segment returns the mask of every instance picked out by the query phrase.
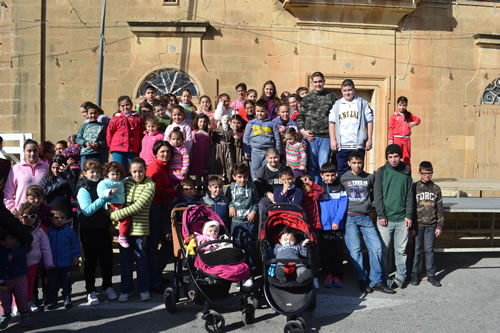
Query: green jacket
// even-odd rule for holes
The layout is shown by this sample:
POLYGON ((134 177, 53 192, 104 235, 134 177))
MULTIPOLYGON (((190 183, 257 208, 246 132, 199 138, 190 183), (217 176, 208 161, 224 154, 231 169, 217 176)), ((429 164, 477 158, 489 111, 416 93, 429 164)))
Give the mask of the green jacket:
POLYGON ((236 217, 233 218, 233 221, 240 222, 248 222, 247 217, 253 210, 256 214, 258 210, 258 205, 259 199, 256 187, 253 182, 249 182, 243 187, 239 186, 233 181, 227 190, 226 195, 229 200, 229 208, 235 207, 236 211, 236 217))
POLYGON ((414 220, 414 215, 415 199, 409 167, 402 162, 394 168, 388 162, 378 169, 375 175, 374 194, 375 205, 378 219, 386 219, 391 222, 400 222, 404 221, 405 217, 414 220))

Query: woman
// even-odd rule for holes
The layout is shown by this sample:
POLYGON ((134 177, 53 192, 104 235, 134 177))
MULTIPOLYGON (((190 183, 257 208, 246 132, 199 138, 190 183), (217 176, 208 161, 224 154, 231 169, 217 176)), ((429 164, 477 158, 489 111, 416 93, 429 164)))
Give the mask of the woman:
POLYGON ((146 255, 145 242, 147 237, 150 233, 149 222, 149 216, 151 203, 155 193, 155 185, 149 177, 146 177, 146 168, 145 161, 139 157, 135 157, 130 161, 129 170, 131 177, 127 178, 125 182, 126 207, 111 213, 111 220, 117 222, 126 217, 130 217, 131 221, 128 238, 129 245, 128 249, 120 246, 120 266, 121 274, 120 295, 118 300, 126 303, 133 289, 133 259, 135 259, 136 264, 138 287, 141 301, 147 301, 151 299, 149 292, 150 283, 149 278, 148 260, 146 255))
POLYGON ((151 291, 156 292, 163 293, 161 276, 164 268, 168 262, 169 256, 171 252, 171 242, 168 242, 164 236, 169 232, 168 211, 170 200, 174 199, 175 195, 175 190, 171 185, 168 174, 168 163, 171 156, 172 147, 167 141, 157 141, 153 147, 154 160, 147 168, 146 176, 152 179, 155 185, 155 194, 151 205, 150 218, 150 235, 148 239, 147 254, 148 252, 151 291), (161 240, 162 247, 158 251, 158 245, 161 240))
POLYGON ((24 160, 21 162, 13 166, 9 173, 5 186, 4 195, 4 203, 6 207, 13 215, 17 216, 17 212, 20 205, 26 201, 26 189, 32 185, 39 185, 44 176, 47 174, 49 168, 48 164, 41 160, 39 156, 39 147, 36 141, 29 139, 24 144, 23 148, 24 154, 24 160))

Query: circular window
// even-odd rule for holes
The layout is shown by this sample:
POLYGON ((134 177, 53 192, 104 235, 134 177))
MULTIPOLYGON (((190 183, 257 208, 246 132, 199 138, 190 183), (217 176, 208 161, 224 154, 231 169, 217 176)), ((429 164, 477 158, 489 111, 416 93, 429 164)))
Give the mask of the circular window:
POLYGON ((492 82, 488 85, 483 93, 481 100, 481 104, 500 104, 500 78, 497 78, 492 82))
POLYGON ((175 69, 161 69, 153 72, 147 76, 140 86, 137 97, 142 97, 145 95, 145 91, 148 86, 153 86, 157 89, 159 97, 168 93, 170 93, 179 96, 184 88, 190 88, 193 97, 197 97, 199 93, 195 83, 186 73, 175 69))

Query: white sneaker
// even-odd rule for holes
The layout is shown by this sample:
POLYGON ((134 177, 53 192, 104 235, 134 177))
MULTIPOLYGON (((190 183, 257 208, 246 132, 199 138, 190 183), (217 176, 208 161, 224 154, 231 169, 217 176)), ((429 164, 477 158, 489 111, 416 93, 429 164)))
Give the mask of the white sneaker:
POLYGON ((100 303, 98 298, 95 292, 90 292, 92 293, 89 293, 87 298, 88 302, 88 305, 95 306, 99 305, 100 303))
POLYGON ((318 278, 313 278, 313 280, 314 288, 318 290, 319 288, 319 283, 318 278))
POLYGON ((20 314, 16 305, 17 304, 12 303, 11 308, 11 317, 16 317, 20 316, 20 314))
POLYGON ((253 278, 251 278, 253 277, 249 278, 246 280, 244 282, 242 286, 246 288, 252 288, 253 286, 253 278))
POLYGON ((121 302, 128 302, 129 296, 129 294, 125 293, 120 293, 119 298, 118 296, 118 301, 121 302))
POLYGON ((30 305, 30 311, 33 313, 39 312, 40 309, 39 308, 37 305, 31 302, 30 301, 29 307, 30 305))
POLYGON ((119 297, 118 296, 115 291, 112 287, 108 287, 105 291, 104 289, 104 293, 108 300, 115 300, 119 297))
POLYGON ((151 297, 149 292, 147 291, 145 292, 141 292, 140 295, 140 300, 143 301, 147 301, 151 300, 151 297))

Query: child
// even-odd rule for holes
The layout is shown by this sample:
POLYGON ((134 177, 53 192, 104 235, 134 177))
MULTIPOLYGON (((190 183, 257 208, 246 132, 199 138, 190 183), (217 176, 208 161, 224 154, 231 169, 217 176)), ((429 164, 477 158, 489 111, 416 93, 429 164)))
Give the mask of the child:
MULTIPOLYGON (((125 207, 125 194, 124 183, 125 173, 121 165, 115 162, 110 162, 104 166, 104 174, 105 178, 98 183, 97 188, 97 193, 100 198, 108 198, 104 206, 105 210, 110 208, 111 212, 125 207)), ((123 248, 128 248, 129 246, 127 237, 130 225, 130 218, 126 218, 119 221, 119 233, 118 242, 123 248)))
POLYGON ((103 124, 98 122, 97 119, 99 115, 99 108, 96 104, 89 107, 87 112, 88 116, 88 122, 84 123, 80 128, 75 142, 81 146, 80 156, 81 154, 81 167, 85 161, 85 160, 92 158, 99 159, 101 152, 105 143, 105 137, 106 133, 103 124))
POLYGON ((290 203, 295 204, 300 206, 302 202, 303 193, 301 189, 295 186, 295 178, 292 169, 289 167, 285 167, 279 171, 279 180, 282 185, 275 188, 274 191, 274 201, 277 203, 290 203))
POLYGON ((68 148, 68 144, 66 140, 59 140, 55 145, 55 151, 56 155, 61 155, 66 148, 68 148))
POLYGON ((285 131, 285 138, 286 146, 285 151, 286 161, 286 165, 292 168, 295 178, 300 177, 305 171, 307 163, 307 156, 306 143, 302 140, 302 136, 295 128, 291 127, 285 131))
POLYGON ((144 159, 147 165, 151 164, 154 158, 153 149, 154 143, 157 141, 163 140, 164 134, 159 132, 159 124, 158 119, 152 116, 147 116, 144 120, 146 131, 144 131, 144 136, 142 140, 142 146, 140 154, 140 157, 144 159))
POLYGON ((154 86, 150 85, 146 87, 145 92, 145 99, 138 105, 137 110, 138 111, 140 111, 140 107, 146 105, 152 105, 157 96, 157 90, 154 86))
POLYGON ((80 164, 81 156, 80 158, 81 146, 76 143, 76 134, 74 134, 68 137, 69 147, 63 151, 62 155, 66 158, 66 162, 68 166, 69 166, 75 177, 75 179, 79 179, 81 171, 80 164))
POLYGON ((209 119, 210 120, 209 124, 209 128, 213 130, 217 127, 217 122, 214 117, 214 113, 213 113, 211 100, 209 96, 205 95, 203 95, 200 99, 200 108, 197 113, 206 115, 209 119))
MULTIPOLYGON (((37 274, 38 266, 43 256, 43 262, 45 269, 49 270, 54 267, 52 254, 49 239, 46 233, 41 227, 40 221, 38 217, 38 209, 33 205, 25 201, 19 208, 19 218, 22 223, 31 233, 33 237, 33 241, 31 245, 31 248, 26 257, 27 259, 27 300, 30 304, 32 300, 34 283, 37 274)), ((35 312, 38 310, 36 305, 31 305, 35 312)))
MULTIPOLYGON (((211 241, 219 239, 219 233, 220 225, 218 221, 212 220, 213 221, 208 221, 203 225, 202 234, 195 233, 195 240, 198 247, 204 243, 211 241)), ((210 252, 217 248, 221 244, 213 244, 202 248, 201 253, 210 252)))
POLYGON ((160 132, 164 132, 170 123, 171 121, 170 117, 167 113, 167 105, 164 101, 160 100, 154 100, 153 103, 153 107, 154 115, 158 121, 159 126, 158 129, 160 132))
POLYGON ((251 179, 255 179, 257 170, 262 166, 266 154, 266 150, 271 147, 275 147, 280 152, 281 148, 280 135, 275 125, 267 116, 267 105, 265 101, 259 100, 256 105, 256 118, 248 123, 246 127, 243 139, 246 160, 250 160, 251 179))
POLYGON ((49 170, 47 175, 42 180, 40 184, 45 193, 46 202, 49 206, 64 205, 67 207, 71 207, 71 198, 75 190, 76 183, 76 179, 73 173, 66 163, 66 158, 61 155, 56 155, 49 165, 49 170))
POLYGON ((229 124, 229 116, 226 115, 221 118, 221 124, 212 133, 211 154, 212 158, 210 159, 209 166, 210 174, 216 174, 222 176, 225 182, 226 183, 230 183, 232 169, 235 163, 235 148, 234 133, 229 124))
MULTIPOLYGON (((247 255, 247 263, 253 273, 256 268, 255 264, 256 248, 256 231, 258 195, 255 185, 249 181, 249 168, 244 164, 240 163, 235 165, 233 169, 232 177, 234 181, 229 187, 226 194, 230 203, 229 206, 229 215, 232 219, 231 228, 231 233, 235 246, 244 250, 247 255)), ((253 285, 253 276, 243 283, 243 287, 251 288, 253 285)))
POLYGON ((143 120, 144 120, 149 117, 153 117, 154 115, 154 111, 153 106, 154 105, 146 103, 148 104, 141 105, 139 109, 139 113, 143 120))
POLYGON ((72 266, 78 264, 80 255, 80 245, 75 231, 71 228, 71 224, 68 220, 69 215, 67 209, 63 206, 57 206, 51 209, 52 217, 52 224, 49 230, 48 236, 50 241, 50 246, 54 260, 54 268, 48 271, 49 290, 48 295, 48 310, 57 308, 57 297, 60 287, 63 291, 64 307, 69 310, 72 306, 71 298, 72 270, 72 266))
POLYGON ((288 96, 287 100, 290 107, 290 119, 294 121, 295 121, 298 115, 300 104, 300 98, 299 96, 295 94, 292 94, 288 96))
POLYGON ((383 270, 383 279, 387 281, 387 286, 391 288, 394 284, 403 289, 406 278, 406 247, 408 239, 408 229, 411 228, 414 212, 414 195, 409 167, 401 161, 402 155, 402 151, 400 146, 396 144, 392 144, 387 146, 385 153, 387 163, 378 169, 375 175, 374 196, 378 222, 377 227, 379 231, 382 242, 383 258, 382 256, 383 270), (394 248, 396 271, 395 279, 387 280, 389 273, 389 246, 394 236, 394 248))
POLYGON ((39 144, 39 155, 41 160, 48 164, 51 161, 55 154, 55 145, 50 141, 46 141, 39 144))
POLYGON ((348 164, 350 168, 341 178, 341 182, 346 190, 348 197, 348 203, 347 218, 345 226, 345 241, 360 289, 364 293, 370 293, 374 290, 390 294, 396 293, 396 291, 387 287, 382 279, 382 247, 380 239, 371 217, 369 215, 371 211, 374 181, 374 176, 363 171, 363 156, 358 152, 352 152, 348 158, 348 164), (367 270, 364 268, 363 255, 361 244, 360 233, 363 235, 364 242, 369 254, 370 271, 368 276, 367 270))
POLYGON ((192 143, 192 134, 191 123, 188 124, 185 120, 186 116, 185 110, 179 106, 173 106, 172 109, 172 121, 165 131, 164 141, 169 141, 170 134, 176 127, 179 128, 183 135, 185 145, 189 153, 191 151, 192 143))
POLYGON ((297 129, 297 127, 295 121, 291 120, 290 117, 290 107, 286 104, 280 104, 278 108, 278 117, 274 119, 273 120, 280 134, 282 144, 285 143, 285 134, 286 130, 290 128, 294 128, 297 129))
POLYGON ((266 164, 261 167, 256 173, 254 182, 257 188, 260 199, 259 204, 260 221, 262 221, 265 208, 271 204, 275 203, 274 192, 275 189, 280 188, 281 183, 279 177, 280 172, 283 167, 280 161, 280 156, 277 150, 273 147, 267 149, 265 158, 266 164))
POLYGON ((246 100, 244 104, 244 107, 240 110, 238 114, 242 117, 245 122, 247 123, 254 119, 255 117, 255 101, 251 100, 246 100))
POLYGON ((301 100, 303 98, 309 93, 308 88, 304 87, 298 87, 296 91, 296 95, 298 95, 301 100))
POLYGON ((105 202, 111 197, 98 197, 97 188, 101 176, 102 170, 100 163, 97 160, 91 159, 85 162, 82 173, 83 176, 77 184, 78 192, 77 196, 79 211, 80 237, 84 251, 84 271, 88 305, 96 306, 100 304, 99 300, 96 294, 95 279, 97 264, 99 262, 102 278, 102 288, 107 298, 113 300, 117 298, 116 293, 112 287, 112 263, 113 259, 112 244, 112 239, 110 231, 110 221, 104 209, 105 202))
POLYGON ((240 115, 236 114, 231 117, 230 126, 232 130, 234 135, 235 151, 235 163, 247 163, 244 156, 243 141, 244 129, 243 120, 240 115))
POLYGON ((441 190, 439 186, 432 182, 433 168, 431 162, 425 161, 421 161, 419 168, 419 173, 422 179, 413 185, 413 189, 416 196, 416 224, 417 234, 415 240, 415 252, 410 283, 413 285, 418 285, 420 281, 419 276, 423 253, 425 253, 425 265, 429 283, 436 287, 440 287, 441 283, 435 278, 434 247, 434 240, 441 235, 444 221, 442 198, 441 190))
POLYGON ((180 181, 179 195, 176 199, 174 203, 174 205, 181 203, 187 203, 196 202, 200 200, 200 199, 196 194, 196 192, 195 181, 189 177, 184 179, 180 181))
POLYGON ((184 143, 184 136, 182 132, 179 128, 174 128, 169 134, 169 143, 173 146, 173 150, 171 153, 171 157, 168 164, 169 175, 172 186, 175 187, 181 181, 186 178, 189 168, 190 161, 189 160, 189 153, 184 143))
POLYGON ((38 210, 38 215, 42 225, 48 228, 51 222, 50 219, 50 209, 52 208, 45 203, 45 193, 42 187, 38 185, 30 185, 26 190, 26 201, 30 203, 35 206, 38 210))
POLYGON ((400 145, 403 153, 403 162, 409 166, 411 171, 411 142, 410 138, 411 134, 411 128, 420 125, 420 118, 411 113, 407 110, 408 100, 405 96, 400 96, 397 100, 397 104, 398 110, 390 117, 389 124, 389 132, 388 136, 389 144, 394 143, 400 145))
POLYGON ((27 261, 26 256, 28 249, 21 246, 16 238, 5 229, 0 229, 0 310, 2 314, 0 318, 0 330, 6 330, 11 319, 11 309, 13 296, 15 297, 18 309, 21 314, 21 324, 24 326, 29 326, 31 322, 27 297, 27 261))
POLYGON ((214 118, 217 122, 217 126, 221 126, 221 120, 223 116, 228 116, 230 119, 235 112, 230 106, 230 98, 228 94, 226 93, 222 93, 217 97, 218 103, 214 114, 214 118))
POLYGON ((266 106, 266 118, 269 118, 271 120, 277 117, 277 107, 280 101, 277 96, 277 92, 276 87, 273 81, 270 80, 265 82, 262 89, 262 93, 261 97, 259 101, 263 101, 266 106))
POLYGON ((231 221, 229 217, 229 201, 227 197, 223 194, 223 188, 224 182, 222 177, 217 175, 211 175, 208 180, 208 190, 204 197, 202 198, 202 202, 212 207, 216 214, 221 218, 225 225, 227 229, 229 229, 231 221))
POLYGON ((192 136, 193 138, 192 155, 190 174, 196 176, 196 184, 199 190, 205 185, 208 172, 208 163, 210 151, 211 139, 209 129, 210 119, 204 114, 197 114, 193 122, 193 129, 192 136))
MULTIPOLYGON (((277 279, 282 283, 286 283, 287 279, 284 260, 295 260, 307 257, 307 250, 305 247, 310 243, 310 239, 306 239, 300 244, 296 244, 296 237, 293 229, 287 226, 279 234, 279 243, 276 244, 274 250, 275 258, 279 260, 276 266, 275 274, 277 279)), ((302 283, 312 277, 312 272, 303 264, 295 264, 296 282, 302 283)))
POLYGON ((242 107, 246 97, 247 93, 247 87, 245 83, 240 83, 236 85, 235 89, 237 93, 238 97, 238 98, 231 103, 231 108, 234 110, 238 110, 242 107))
POLYGON ((191 126, 192 124, 193 117, 197 109, 195 105, 192 102, 192 92, 190 88, 184 88, 181 92, 180 101, 179 105, 184 108, 185 112, 185 120, 188 125, 191 126))
POLYGON ((319 202, 320 206, 322 229, 321 236, 319 242, 323 272, 327 274, 324 285, 330 289, 333 285, 337 288, 343 287, 341 280, 343 273, 342 266, 342 262, 344 238, 344 227, 348 201, 346 192, 337 175, 337 167, 331 162, 327 162, 320 168, 320 174, 323 181, 323 188, 324 194, 319 202))

